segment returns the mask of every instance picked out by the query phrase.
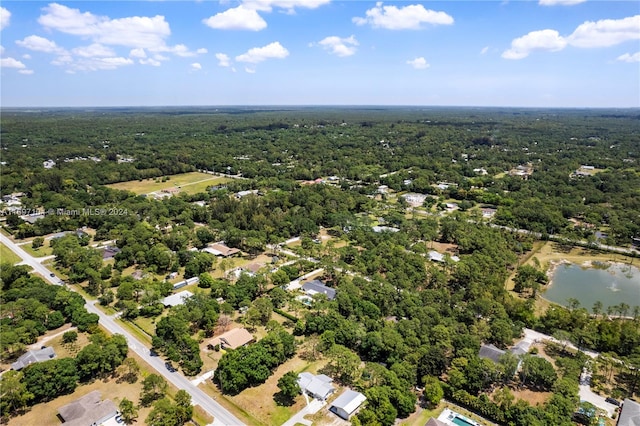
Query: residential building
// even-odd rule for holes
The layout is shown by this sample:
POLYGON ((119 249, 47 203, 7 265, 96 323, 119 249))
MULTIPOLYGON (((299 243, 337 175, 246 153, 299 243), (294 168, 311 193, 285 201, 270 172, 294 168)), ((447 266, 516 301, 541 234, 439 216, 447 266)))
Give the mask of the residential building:
POLYGON ((333 402, 329 410, 346 420, 359 408, 366 399, 366 398, 362 393, 348 389, 339 396, 333 402))
POLYGON ((87 426, 113 424, 119 424, 117 417, 119 413, 115 404, 110 400, 101 401, 101 393, 96 390, 62 407, 58 410, 59 416, 62 419, 64 426, 87 426), (111 419, 115 420, 113 423, 111 419))
POLYGON ((213 346, 220 345, 220 348, 227 350, 228 349, 236 349, 240 347, 244 346, 256 340, 245 328, 235 328, 224 333, 216 337, 209 343, 213 346))
MULTIPOLYGON (((428 252, 428 257, 429 255, 429 260, 436 262, 440 262, 441 263, 445 261, 445 255, 433 250, 428 252)), ((455 262, 457 262, 461 259, 457 256, 453 255, 449 257, 451 258, 450 259, 455 262)))
POLYGON ((187 299, 193 296, 193 293, 187 290, 186 290, 179 293, 173 294, 162 299, 161 302, 165 307, 171 307, 180 305, 184 304, 187 299))
POLYGON ((113 246, 105 246, 103 249, 102 256, 103 260, 108 260, 114 258, 115 255, 121 251, 121 249, 117 247, 113 246))
POLYGON ((491 360, 496 363, 498 363, 500 357, 506 353, 506 351, 502 350, 491 344, 487 345, 482 345, 478 354, 480 358, 486 358, 491 360))
POLYGON ((336 296, 336 290, 327 286, 319 280, 312 280, 302 285, 302 289, 307 295, 311 297, 316 294, 324 294, 328 300, 333 300, 336 296))
POLYGON ((225 245, 223 241, 211 244, 209 244, 205 249, 201 250, 210 253, 216 256, 228 257, 236 254, 240 252, 240 250, 236 248, 231 248, 225 245))
POLYGON ((11 364, 11 368, 17 371, 22 369, 31 364, 46 361, 55 358, 56 356, 54 349, 51 347, 43 347, 42 349, 36 350, 31 350, 19 357, 17 361, 11 364))
POLYGON ((419 207, 423 205, 428 195, 416 193, 408 193, 401 196, 410 206, 415 207, 419 207))
POLYGON ((336 390, 331 384, 333 379, 323 374, 318 375, 314 375, 308 372, 301 372, 298 376, 297 382, 302 392, 318 400, 323 401, 327 399, 336 390))
POLYGON ((429 419, 425 425, 426 426, 448 426, 447 424, 439 420, 432 417, 432 418, 429 419))
POLYGON ((393 233, 401 231, 397 228, 386 226, 374 226, 373 225, 372 230, 377 233, 387 232, 391 232, 393 233))
POLYGON ((616 426, 640 426, 640 403, 637 402, 628 398, 623 401, 616 426))

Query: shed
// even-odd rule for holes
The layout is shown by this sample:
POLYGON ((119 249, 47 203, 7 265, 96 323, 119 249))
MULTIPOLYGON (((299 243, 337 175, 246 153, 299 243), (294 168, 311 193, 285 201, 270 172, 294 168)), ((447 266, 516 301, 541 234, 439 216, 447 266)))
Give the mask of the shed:
POLYGON ((359 408, 366 399, 366 398, 362 393, 348 389, 339 396, 333 402, 330 408, 330 410, 342 418, 346 420, 359 408))

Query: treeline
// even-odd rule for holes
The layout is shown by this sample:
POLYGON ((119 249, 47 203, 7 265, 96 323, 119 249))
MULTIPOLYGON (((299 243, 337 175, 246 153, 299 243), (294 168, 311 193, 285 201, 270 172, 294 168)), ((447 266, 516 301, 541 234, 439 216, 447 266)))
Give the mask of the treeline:
POLYGON ((48 285, 42 278, 29 274, 29 266, 14 266, 4 262, 0 268, 0 276, 2 287, 0 295, 0 304, 3 314, 0 323, 2 327, 2 337, 0 341, 0 353, 3 360, 8 361, 14 359, 22 353, 27 345, 35 343, 38 337, 48 330, 52 330, 70 322, 81 331, 89 331, 94 329, 98 323, 98 316, 87 312, 84 306, 85 302, 82 296, 63 287, 48 285))

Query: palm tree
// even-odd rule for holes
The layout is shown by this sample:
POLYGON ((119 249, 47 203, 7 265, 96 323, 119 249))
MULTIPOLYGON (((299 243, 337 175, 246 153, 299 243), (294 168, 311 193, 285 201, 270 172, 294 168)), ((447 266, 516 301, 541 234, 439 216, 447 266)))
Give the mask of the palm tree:
POLYGON ((597 319, 598 315, 602 312, 603 305, 602 302, 598 300, 598 301, 595 302, 592 308, 593 313, 597 319))

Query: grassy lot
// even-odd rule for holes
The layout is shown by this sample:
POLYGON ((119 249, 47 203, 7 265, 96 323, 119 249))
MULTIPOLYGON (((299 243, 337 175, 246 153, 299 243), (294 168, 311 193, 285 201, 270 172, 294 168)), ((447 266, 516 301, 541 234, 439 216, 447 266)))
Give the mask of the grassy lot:
POLYGON ((8 262, 12 264, 15 264, 20 262, 21 260, 19 256, 18 256, 14 253, 6 246, 5 245, 0 243, 0 261, 3 262, 8 262))
POLYGON ((145 194, 153 192, 176 187, 180 188, 180 192, 193 194, 206 191, 206 187, 225 183, 230 179, 205 173, 195 172, 181 174, 169 176, 169 180, 162 182, 162 178, 156 179, 147 179, 140 181, 139 180, 124 182, 108 185, 109 187, 117 189, 131 191, 137 194, 145 194))
POLYGON ((19 246, 28 253, 35 257, 42 257, 49 256, 53 254, 53 249, 50 247, 48 242, 45 242, 43 246, 39 248, 35 249, 32 247, 32 243, 23 244, 23 245, 19 246))

